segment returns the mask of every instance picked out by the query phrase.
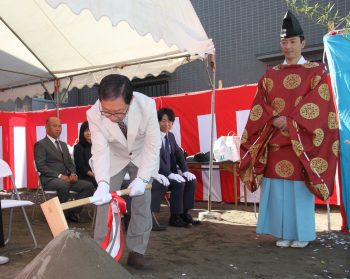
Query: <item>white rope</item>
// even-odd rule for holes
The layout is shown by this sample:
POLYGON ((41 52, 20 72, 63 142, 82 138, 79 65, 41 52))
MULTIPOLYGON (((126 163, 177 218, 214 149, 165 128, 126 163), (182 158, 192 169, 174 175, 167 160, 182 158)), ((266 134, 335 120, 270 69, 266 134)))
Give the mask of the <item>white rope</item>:
MULTIPOLYGON (((303 149, 303 154, 309 163, 310 161, 310 160, 304 149, 299 133, 298 125, 296 122, 296 130, 299 141, 299 142, 301 145, 303 149)), ((315 168, 311 165, 310 166, 313 171, 321 181, 324 185, 328 192, 328 188, 326 184, 323 179, 315 168)))
POLYGON ((327 213, 328 229, 329 234, 331 231, 331 222, 330 211, 329 198, 327 201, 327 213))
POLYGON ((257 210, 256 203, 254 200, 254 214, 256 220, 257 218, 257 210))
MULTIPOLYGON (((327 215, 328 231, 330 234, 331 230, 331 223, 330 210, 329 197, 326 202, 327 210, 327 215)), ((325 186, 327 190, 326 184, 323 179, 318 172, 312 165, 311 167, 314 172, 325 186)), ((296 123, 296 129, 299 141, 303 149, 304 150, 299 133, 298 125, 296 123)), ((303 154, 308 161, 310 162, 310 160, 305 151, 303 151, 303 154)))

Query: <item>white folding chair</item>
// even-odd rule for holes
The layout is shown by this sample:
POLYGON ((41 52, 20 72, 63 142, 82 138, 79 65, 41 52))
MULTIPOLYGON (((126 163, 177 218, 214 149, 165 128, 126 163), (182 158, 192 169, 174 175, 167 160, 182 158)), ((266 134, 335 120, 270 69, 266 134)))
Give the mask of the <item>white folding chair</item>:
POLYGON ((21 200, 20 196, 17 189, 11 170, 8 164, 4 161, 0 159, 0 178, 9 177, 13 187, 12 192, 11 199, 5 199, 1 201, 1 209, 10 209, 10 213, 8 229, 7 238, 5 241, 5 245, 10 241, 12 234, 13 216, 13 212, 14 208, 20 207, 24 216, 27 226, 32 238, 34 246, 33 249, 37 249, 37 241, 25 210, 25 206, 31 206, 35 203, 27 200, 21 200))

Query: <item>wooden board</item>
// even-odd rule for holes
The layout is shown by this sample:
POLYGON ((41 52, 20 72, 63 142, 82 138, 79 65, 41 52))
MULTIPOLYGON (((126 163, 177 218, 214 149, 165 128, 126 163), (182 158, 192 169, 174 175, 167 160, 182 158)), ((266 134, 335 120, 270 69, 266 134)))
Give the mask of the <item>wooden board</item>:
POLYGON ((59 201, 58 197, 55 197, 41 204, 41 207, 46 219, 52 233, 54 237, 55 237, 65 230, 68 230, 68 225, 59 201))

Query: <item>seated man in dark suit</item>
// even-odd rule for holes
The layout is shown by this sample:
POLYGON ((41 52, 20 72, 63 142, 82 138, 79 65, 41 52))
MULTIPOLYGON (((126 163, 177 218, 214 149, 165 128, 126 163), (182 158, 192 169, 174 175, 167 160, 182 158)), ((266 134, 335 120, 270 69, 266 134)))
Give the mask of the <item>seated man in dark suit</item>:
MULTIPOLYGON (((160 213, 160 207, 162 199, 167 191, 170 184, 169 180, 165 176, 158 173, 154 178, 152 185, 151 205, 152 219, 152 231, 162 231, 166 229, 166 225, 160 225, 157 220, 154 213, 160 213)), ((127 195, 123 196, 123 198, 126 202, 127 209, 127 213, 124 214, 123 218, 125 231, 127 231, 131 215, 131 198, 127 195)), ((127 174, 122 184, 121 189, 126 189, 130 183, 130 179, 129 174, 127 174)))
MULTIPOLYGON (((69 198, 69 191, 71 190, 77 192, 77 199, 88 197, 93 195, 94 187, 90 181, 79 180, 76 174, 76 170, 68 149, 67 144, 59 140, 62 131, 61 122, 57 117, 49 117, 46 123, 46 128, 47 136, 43 139, 35 143, 34 148, 34 152, 35 162, 37 169, 40 173, 40 180, 43 186, 43 189, 49 191, 57 191, 57 195, 61 203, 66 202, 69 198)), ((70 221, 77 222, 79 221, 79 214, 81 208, 70 210, 67 217, 70 221)))
POLYGON ((165 176, 170 182, 168 189, 161 183, 155 179, 152 185, 152 203, 155 208, 157 199, 159 203, 166 190, 171 191, 170 198, 170 212, 171 214, 169 224, 176 227, 187 227, 191 224, 195 225, 200 223, 198 220, 194 220, 189 213, 189 210, 194 208, 194 199, 196 183, 196 179, 195 175, 189 172, 185 159, 183 151, 177 144, 174 135, 170 131, 175 120, 174 112, 168 108, 163 108, 158 111, 158 119, 160 126, 162 142, 162 146, 160 152, 160 164, 159 173, 165 176), (182 175, 178 173, 177 165, 181 169, 182 175))

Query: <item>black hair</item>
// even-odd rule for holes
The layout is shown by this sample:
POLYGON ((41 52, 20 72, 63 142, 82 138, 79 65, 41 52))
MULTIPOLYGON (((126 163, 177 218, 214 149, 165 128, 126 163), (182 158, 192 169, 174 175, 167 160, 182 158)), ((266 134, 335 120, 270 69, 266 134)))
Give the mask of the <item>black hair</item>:
POLYGON ((88 121, 86 121, 82 123, 80 127, 79 136, 79 143, 83 145, 89 145, 91 144, 87 142, 84 136, 84 132, 89 129, 89 126, 88 121))
POLYGON ((166 115, 167 115, 170 121, 173 122, 175 121, 175 115, 172 109, 168 108, 162 108, 158 110, 157 114, 158 118, 158 122, 160 122, 165 114, 166 115))
POLYGON ((132 85, 129 79, 125 76, 117 74, 112 74, 107 76, 106 76, 101 80, 98 91, 99 100, 113 100, 122 97, 126 104, 130 104, 133 94, 133 90, 132 85))

